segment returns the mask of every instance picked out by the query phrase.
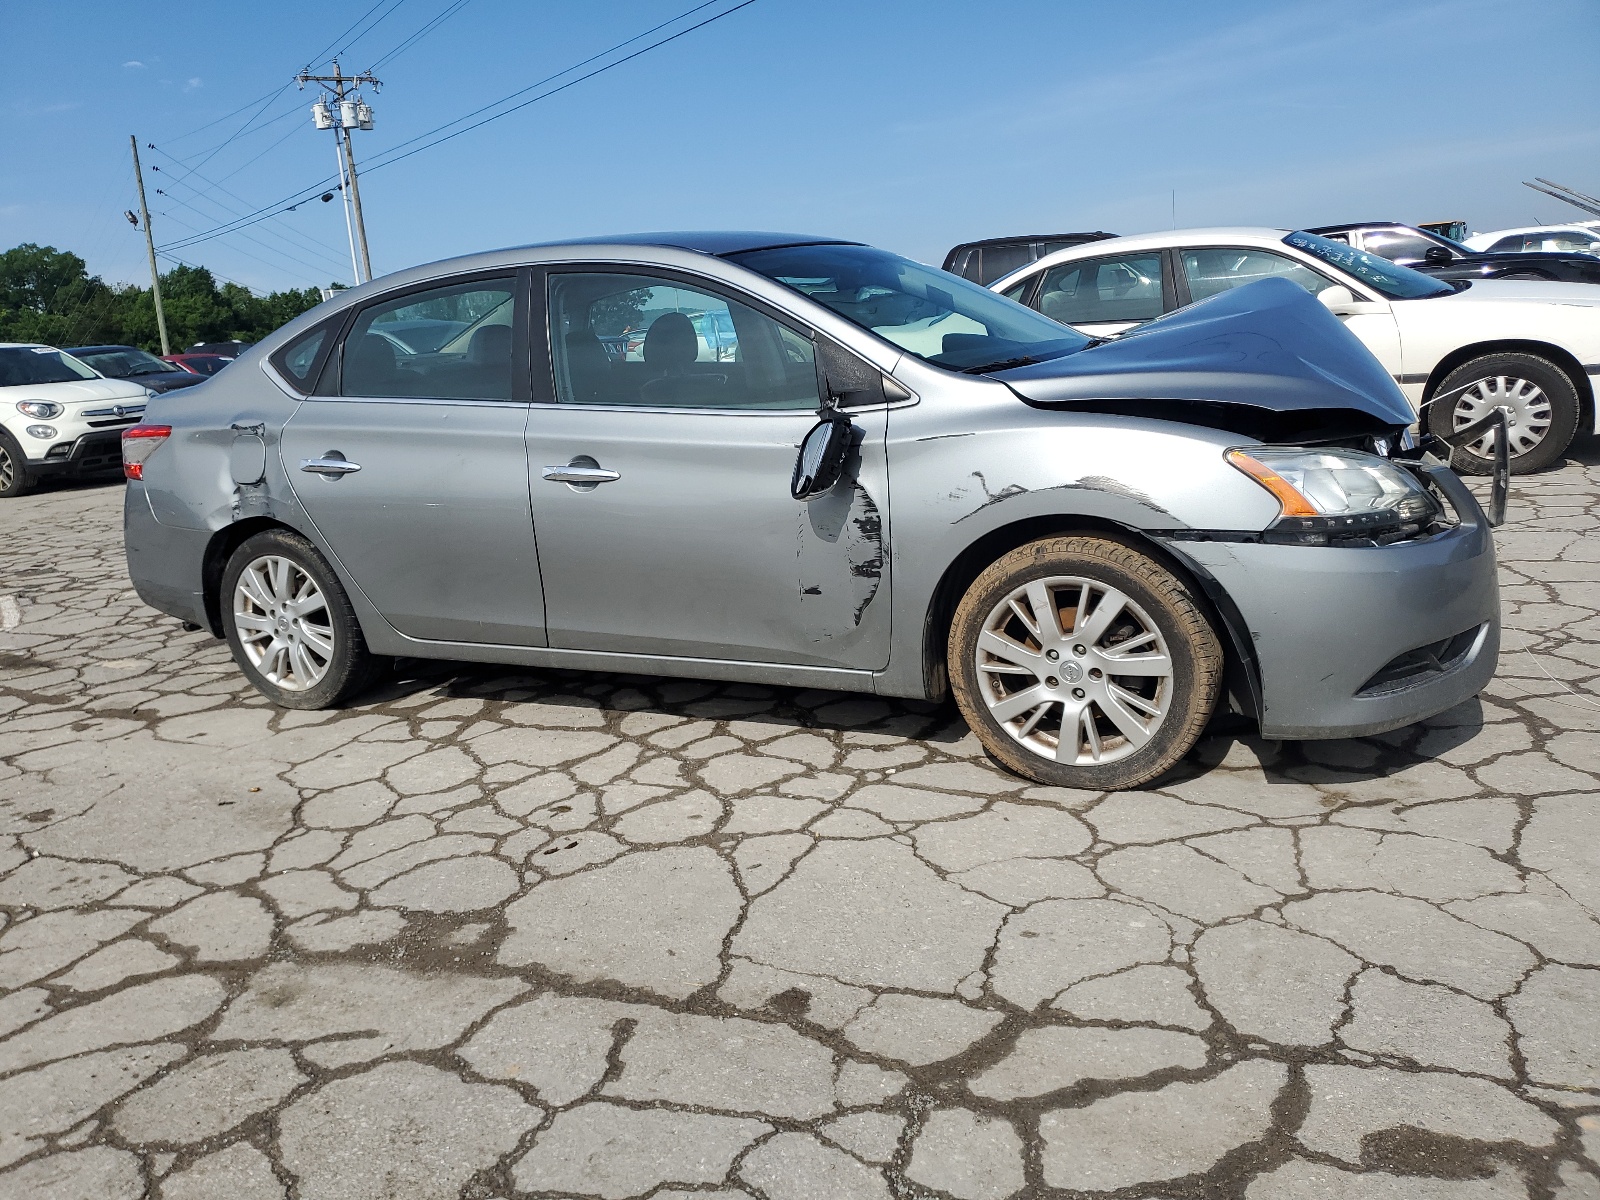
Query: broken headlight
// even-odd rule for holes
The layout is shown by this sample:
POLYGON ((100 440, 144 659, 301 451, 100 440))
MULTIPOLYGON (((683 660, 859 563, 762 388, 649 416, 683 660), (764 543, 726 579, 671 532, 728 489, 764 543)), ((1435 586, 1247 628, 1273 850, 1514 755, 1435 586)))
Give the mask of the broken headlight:
POLYGON ((1318 546, 1373 542, 1384 544, 1416 536, 1426 530, 1441 513, 1438 503, 1419 480, 1402 467, 1374 455, 1343 449, 1320 450, 1261 446, 1227 451, 1226 457, 1232 465, 1252 478, 1281 502, 1281 516, 1263 535, 1270 542, 1318 546))

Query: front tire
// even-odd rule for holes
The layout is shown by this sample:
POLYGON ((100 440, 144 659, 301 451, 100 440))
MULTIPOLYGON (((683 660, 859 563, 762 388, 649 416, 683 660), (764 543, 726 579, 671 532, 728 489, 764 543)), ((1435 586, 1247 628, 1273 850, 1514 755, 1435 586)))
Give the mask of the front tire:
POLYGON ((1224 659, 1220 643, 1194 597, 1177 577, 1145 554, 1119 542, 1085 535, 1036 540, 1007 554, 978 575, 959 604, 949 633, 948 658, 952 687, 960 711, 989 753, 1012 771, 1043 784, 1091 790, 1132 789, 1166 774, 1192 748, 1215 708, 1220 693, 1224 659))
POLYGON ((23 495, 33 487, 35 479, 28 468, 26 458, 17 442, 5 430, 0 430, 0 499, 9 499, 23 495))
MULTIPOLYGON (((1547 359, 1527 353, 1496 353, 1474 359, 1456 368, 1442 381, 1428 403, 1427 429, 1440 436, 1460 430, 1499 407, 1507 408, 1511 473, 1524 474, 1543 469, 1560 460, 1573 440, 1578 426, 1580 407, 1576 390, 1567 374, 1547 359)), ((1459 473, 1481 475, 1493 473, 1493 460, 1487 437, 1453 451, 1452 464, 1459 473)))
POLYGON ((383 663, 369 652, 347 595, 329 565, 307 539, 287 529, 271 529, 250 537, 235 550, 224 571, 220 603, 226 637, 235 660, 249 681, 276 706, 298 709, 320 709, 335 706, 373 684, 383 663))

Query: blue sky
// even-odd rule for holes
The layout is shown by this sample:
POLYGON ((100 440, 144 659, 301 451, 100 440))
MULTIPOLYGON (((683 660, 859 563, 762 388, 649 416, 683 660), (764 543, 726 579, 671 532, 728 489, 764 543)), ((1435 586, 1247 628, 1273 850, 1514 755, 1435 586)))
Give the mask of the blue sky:
MULTIPOLYGON (((1600 1, 1210 0, 1206 1, 758 0, 725 19, 489 125, 362 177, 375 272, 478 249, 610 231, 727 227, 796 230, 857 238, 935 263, 953 242, 1013 232, 1164 229, 1176 223, 1306 225, 1349 219, 1466 219, 1475 230, 1582 216, 1521 186, 1536 175, 1600 194, 1600 1)), ((31 240, 76 251, 110 282, 145 278, 142 238, 120 214, 135 205, 127 135, 157 145, 145 158, 159 244, 201 233, 333 175, 333 135, 312 130, 309 93, 282 84, 363 13, 383 17, 343 54, 346 68, 366 68, 455 4, 453 0, 279 0, 266 4, 64 2, 7 9, 7 68, 0 85, 0 248, 31 240)), ((386 149, 576 63, 686 10, 697 0, 614 0, 606 5, 469 0, 429 34, 382 66, 376 130, 356 134, 358 162, 380 163, 386 149)), ((311 201, 295 211, 176 252, 259 290, 349 280, 350 265, 340 204, 311 201)), ((670 31, 739 2, 720 0, 670 31)))

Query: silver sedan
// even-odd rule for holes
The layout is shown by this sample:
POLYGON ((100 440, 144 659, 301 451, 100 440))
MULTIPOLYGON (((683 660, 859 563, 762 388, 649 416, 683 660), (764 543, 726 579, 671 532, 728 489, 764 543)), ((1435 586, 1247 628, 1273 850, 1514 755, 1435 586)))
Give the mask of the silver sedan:
POLYGON ((1092 339, 966 280, 857 243, 798 236, 709 232, 617 238, 499 251, 415 268, 340 294, 243 354, 235 368, 176 398, 157 397, 125 437, 127 554, 134 585, 149 604, 228 639, 240 669, 276 705, 335 706, 372 685, 395 656, 742 680, 954 701, 991 755, 1016 772, 1047 784, 1097 789, 1134 788, 1171 770, 1219 711, 1246 715, 1269 737, 1321 738, 1373 733, 1419 720, 1475 695, 1495 670, 1499 617, 1492 541, 1485 516, 1449 468, 1408 439, 1409 405, 1375 359, 1300 287, 1273 279, 1225 293, 1114 340, 1092 339), (437 345, 396 335, 423 322, 445 331, 437 345))

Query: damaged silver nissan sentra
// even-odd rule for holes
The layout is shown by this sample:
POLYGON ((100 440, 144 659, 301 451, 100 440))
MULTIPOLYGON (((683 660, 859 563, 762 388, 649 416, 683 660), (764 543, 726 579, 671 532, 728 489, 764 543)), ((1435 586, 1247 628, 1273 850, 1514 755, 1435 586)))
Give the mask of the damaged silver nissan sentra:
POLYGON ((343 293, 281 329, 204 386, 150 400, 144 423, 125 432, 127 554, 133 582, 147 603, 226 638, 243 673, 276 705, 333 706, 367 688, 393 656, 713 678, 937 699, 948 691, 993 757, 1034 781, 1093 789, 1133 788, 1172 768, 1222 705, 1255 719, 1267 738, 1340 738, 1402 727, 1475 696, 1495 670, 1500 619, 1489 521, 1454 473, 1409 438, 1410 408, 1390 377, 1334 316, 1293 283, 1265 279, 1100 343, 963 279, 860 244, 797 236, 708 233, 608 238, 487 253, 411 269, 343 293))

